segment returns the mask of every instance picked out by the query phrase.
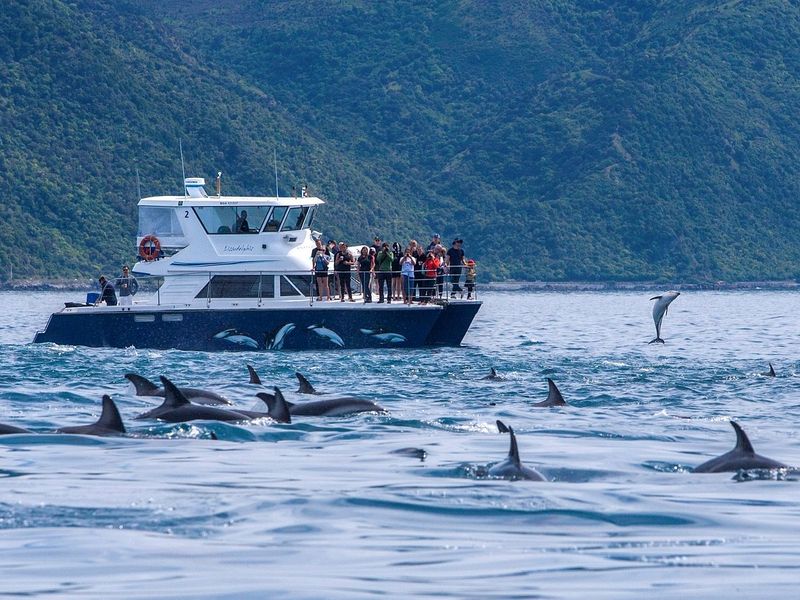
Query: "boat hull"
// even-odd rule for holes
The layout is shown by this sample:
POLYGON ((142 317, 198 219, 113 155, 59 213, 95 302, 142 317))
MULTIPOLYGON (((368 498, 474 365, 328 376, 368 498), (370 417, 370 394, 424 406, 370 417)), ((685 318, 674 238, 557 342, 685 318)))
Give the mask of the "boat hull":
POLYGON ((127 347, 211 351, 297 350, 380 347, 414 347, 440 345, 455 346, 460 344, 480 306, 481 302, 459 302, 441 305, 422 306, 388 305, 377 306, 349 305, 337 306, 327 303, 313 306, 254 308, 169 308, 165 307, 124 309, 103 307, 98 309, 69 309, 52 314, 45 330, 36 334, 34 342, 97 347, 127 347))

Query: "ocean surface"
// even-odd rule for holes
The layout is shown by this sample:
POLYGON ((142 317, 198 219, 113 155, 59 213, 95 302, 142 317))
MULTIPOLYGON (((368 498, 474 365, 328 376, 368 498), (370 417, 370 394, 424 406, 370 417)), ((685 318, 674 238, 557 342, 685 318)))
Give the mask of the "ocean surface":
POLYGON ((742 424, 758 453, 800 467, 799 293, 775 291, 685 292, 672 305, 662 327, 666 345, 647 344, 654 336, 650 297, 653 293, 484 293, 484 305, 461 348, 252 353, 213 353, 70 347, 30 343, 51 312, 81 293, 0 293, 0 421, 41 432, 0 437, 0 596, 107 598, 682 598, 798 598, 800 593, 800 474, 694 474, 691 468, 734 447, 733 419, 742 424), (132 420, 160 401, 134 396, 123 374, 133 371, 155 380, 162 373, 181 385, 216 390, 246 409, 259 406, 245 366, 253 364, 265 384, 282 388, 290 401, 298 399, 295 371, 302 371, 320 391, 371 398, 389 412, 321 418, 296 417, 290 426, 263 420, 246 424, 199 423, 173 425, 132 420), (122 439, 52 434, 57 427, 93 423, 106 392, 116 400, 130 434, 122 439), (545 475, 547 482, 486 479, 486 468, 506 458, 510 437, 496 432, 496 418, 516 429, 522 461, 545 475), (548 376, 557 383, 569 407, 547 409, 531 407, 546 397, 548 376), (482 380, 493 365, 504 380, 482 380), (763 376, 771 361, 778 377, 763 376))

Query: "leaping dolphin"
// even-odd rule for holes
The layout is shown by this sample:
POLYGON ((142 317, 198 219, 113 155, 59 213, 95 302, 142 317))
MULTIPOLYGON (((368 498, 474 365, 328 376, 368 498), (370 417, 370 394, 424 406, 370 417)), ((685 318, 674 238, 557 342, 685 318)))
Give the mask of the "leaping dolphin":
POLYGON ((286 401, 278 387, 274 387, 275 394, 263 393, 255 394, 267 404, 269 417, 273 415, 276 409, 282 402, 288 406, 290 414, 294 416, 339 416, 365 412, 386 412, 384 408, 371 401, 359 398, 345 397, 297 403, 293 403, 286 401))
POLYGON ((241 421, 249 418, 241 413, 209 406, 192 404, 176 386, 164 376, 159 376, 165 391, 165 400, 160 406, 135 418, 138 420, 152 418, 174 423, 196 420, 241 421))
POLYGON ((548 387, 548 395, 545 400, 534 404, 531 406, 538 407, 544 407, 567 406, 567 404, 563 398, 563 397, 553 380, 547 377, 548 387))
POLYGON ((505 426, 501 421, 497 421, 498 429, 502 432, 501 426, 510 434, 510 449, 506 460, 491 467, 488 472, 488 476, 514 480, 547 481, 544 477, 534 469, 527 467, 522 464, 520 459, 516 437, 512 427, 505 426))
POLYGON ((754 469, 777 469, 788 468, 787 465, 766 457, 756 454, 746 434, 736 422, 729 421, 734 429, 737 437, 734 449, 722 455, 708 461, 694 468, 693 473, 713 473, 754 469))
MULTIPOLYGON (((182 394, 190 401, 196 404, 207 405, 232 405, 231 401, 211 391, 201 389, 189 388, 179 388, 182 394)), ((164 388, 141 376, 134 373, 127 373, 123 376, 134 385, 137 396, 151 396, 164 397, 165 393, 164 388)))
POLYGON ((56 430, 56 433, 93 435, 98 436, 112 436, 125 434, 126 431, 119 412, 114 402, 107 394, 102 397, 102 410, 101 415, 95 423, 88 425, 63 427, 56 430))
POLYGON ((266 336, 266 340, 265 344, 267 349, 282 349, 286 338, 290 333, 296 329, 296 325, 293 323, 287 323, 281 327, 266 336))
POLYGON ((337 333, 330 329, 321 325, 315 325, 307 326, 307 330, 313 331, 317 335, 329 341, 337 346, 342 347, 346 346, 343 340, 337 333))
POLYGON ((660 336, 661 325, 663 318, 667 313, 669 305, 680 295, 680 292, 674 291, 668 291, 661 295, 650 298, 650 300, 657 300, 653 307, 652 313, 656 330, 656 337, 648 343, 652 344, 653 342, 666 343, 660 336))

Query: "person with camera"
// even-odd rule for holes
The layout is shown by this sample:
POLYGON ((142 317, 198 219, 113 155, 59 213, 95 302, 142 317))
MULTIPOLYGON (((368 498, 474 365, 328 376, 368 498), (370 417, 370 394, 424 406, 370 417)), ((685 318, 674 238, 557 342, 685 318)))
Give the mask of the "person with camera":
POLYGON ((345 292, 350 302, 354 302, 351 285, 351 271, 354 261, 352 254, 347 247, 346 242, 340 242, 339 251, 336 255, 334 268, 339 278, 339 283, 341 295, 341 302, 345 302, 345 292))
POLYGON ((405 251, 404 255, 399 259, 402 284, 402 294, 404 304, 413 304, 414 292, 414 280, 416 260, 412 254, 412 250, 410 246, 405 251))
POLYGON ((381 249, 376 255, 375 268, 378 279, 378 284, 379 298, 378 303, 384 303, 384 285, 386 289, 386 302, 391 304, 392 298, 392 291, 391 287, 392 281, 392 264, 394 257, 387 243, 383 241, 381 249))

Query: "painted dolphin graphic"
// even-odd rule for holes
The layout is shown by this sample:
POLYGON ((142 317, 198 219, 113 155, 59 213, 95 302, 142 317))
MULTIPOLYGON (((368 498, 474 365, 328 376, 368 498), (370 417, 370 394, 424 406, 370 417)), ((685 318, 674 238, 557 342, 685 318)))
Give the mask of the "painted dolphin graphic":
MULTIPOLYGON (((231 405, 231 401, 214 392, 207 390, 183 387, 179 390, 188 400, 196 404, 207 405, 231 405)), ((165 393, 164 388, 137 374, 133 373, 127 373, 123 376, 134 385, 137 396, 153 396, 164 397, 165 393)))
POLYGON ((737 437, 734 449, 722 455, 708 461, 694 468, 693 473, 713 473, 754 469, 777 469, 788 468, 787 465, 766 457, 756 454, 746 434, 736 422, 729 421, 734 429, 737 437))
POLYGON ((502 426, 506 429, 510 436, 510 448, 506 460, 491 467, 488 472, 488 476, 513 480, 546 481, 544 477, 534 469, 524 466, 521 462, 516 437, 512 427, 505 426, 502 422, 498 421, 498 429, 502 426))
POLYGON ((653 342, 665 343, 660 335, 661 325, 664 317, 667 313, 669 305, 680 295, 680 292, 674 291, 668 291, 661 295, 650 298, 650 300, 657 300, 653 307, 652 313, 656 330, 656 337, 648 343, 652 344, 653 342))
POLYGON ((270 334, 267 338, 266 347, 269 349, 282 349, 284 345, 285 339, 290 333, 296 329, 296 325, 293 323, 287 323, 270 334))
POLYGON ((57 433, 93 435, 98 436, 112 436, 125 434, 126 431, 119 412, 114 402, 107 394, 102 397, 102 410, 101 415, 95 423, 89 425, 64 427, 57 429, 57 433))
POLYGON ((563 398, 563 397, 553 380, 547 377, 548 387, 548 395, 545 400, 534 404, 531 406, 538 407, 548 407, 567 406, 567 404, 563 398))
POLYGON ((236 329, 226 329, 214 335, 214 339, 219 339, 237 345, 257 349, 258 347, 258 342, 254 339, 237 331, 236 329))
POLYGON ((197 420, 240 421, 249 419, 245 414, 209 406, 192 404, 173 383, 164 376, 159 376, 165 391, 165 399, 161 406, 136 417, 137 420, 146 419, 158 419, 170 422, 183 422, 197 420))
POLYGON ((258 397, 267 404, 269 416, 282 401, 288 405, 290 414, 294 416, 339 416, 365 412, 386 412, 384 408, 371 401, 353 397, 344 397, 298 403, 292 403, 285 400, 281 391, 276 386, 274 395, 267 393, 257 393, 258 397))
POLYGON ((335 332, 321 325, 311 325, 306 328, 312 331, 319 336, 323 338, 327 339, 336 345, 340 347, 344 347, 344 342, 340 336, 335 332))
POLYGON ((408 340, 407 338, 401 334, 390 332, 384 332, 381 330, 366 329, 362 328, 360 332, 365 335, 384 343, 402 343, 408 340))

